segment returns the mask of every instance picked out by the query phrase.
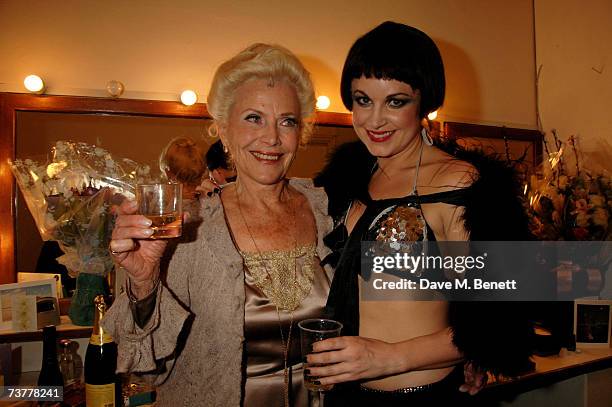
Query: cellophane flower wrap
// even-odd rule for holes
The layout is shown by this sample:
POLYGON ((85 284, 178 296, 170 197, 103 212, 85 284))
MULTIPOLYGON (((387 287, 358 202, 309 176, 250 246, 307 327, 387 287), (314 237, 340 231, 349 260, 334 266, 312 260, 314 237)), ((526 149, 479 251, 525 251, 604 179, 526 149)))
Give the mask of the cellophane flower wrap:
POLYGON ((532 175, 525 187, 532 232, 540 240, 558 240, 579 241, 612 240, 612 180, 610 172, 610 163, 612 163, 612 147, 604 140, 599 140, 596 152, 584 155, 577 146, 576 137, 569 137, 567 141, 561 141, 553 130, 551 142, 544 143, 548 157, 539 172, 540 176, 532 175))
POLYGON ((39 162, 33 159, 17 159, 11 163, 11 168, 43 240, 53 240, 59 243, 65 255, 58 258, 58 262, 66 266, 71 276, 75 277, 80 273, 85 273, 104 276, 112 269, 113 263, 107 250, 114 224, 111 208, 126 198, 133 199, 136 184, 149 180, 149 167, 125 158, 116 158, 103 148, 80 142, 58 141, 51 151, 51 159, 46 162, 39 162))

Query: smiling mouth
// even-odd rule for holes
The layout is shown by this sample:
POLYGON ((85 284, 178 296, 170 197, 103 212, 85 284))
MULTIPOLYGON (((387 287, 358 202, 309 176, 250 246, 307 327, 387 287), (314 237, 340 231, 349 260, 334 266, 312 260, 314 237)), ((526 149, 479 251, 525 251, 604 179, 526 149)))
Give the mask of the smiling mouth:
POLYGON ((376 142, 382 142, 386 141, 393 135, 394 131, 395 130, 389 131, 380 131, 366 130, 367 134, 371 141, 376 142))
POLYGON ((257 151, 251 151, 251 153, 258 161, 269 162, 277 162, 283 154, 279 153, 265 153, 257 151))

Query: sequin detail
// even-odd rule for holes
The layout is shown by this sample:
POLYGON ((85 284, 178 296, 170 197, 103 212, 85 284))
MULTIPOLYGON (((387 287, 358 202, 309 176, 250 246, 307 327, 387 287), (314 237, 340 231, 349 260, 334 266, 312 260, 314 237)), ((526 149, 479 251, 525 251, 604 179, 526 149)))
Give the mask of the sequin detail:
POLYGON ((313 285, 316 262, 316 246, 302 246, 289 250, 276 250, 259 253, 253 252, 240 252, 249 271, 256 285, 277 308, 290 312, 296 310, 300 305, 304 298, 308 296, 313 285), (298 268, 298 262, 302 258, 300 266, 298 268))
POLYGON ((379 225, 376 240, 380 242, 390 243, 393 242, 413 242, 427 240, 426 232, 427 228, 420 208, 408 206, 400 205, 394 208, 391 212, 379 225))

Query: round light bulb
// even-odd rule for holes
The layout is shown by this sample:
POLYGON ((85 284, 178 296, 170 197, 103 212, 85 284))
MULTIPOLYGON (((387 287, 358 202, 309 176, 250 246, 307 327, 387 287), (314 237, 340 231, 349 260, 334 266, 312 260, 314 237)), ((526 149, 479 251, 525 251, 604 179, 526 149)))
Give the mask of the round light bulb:
POLYGON ((320 110, 324 110, 330 107, 330 101, 329 97, 322 95, 317 98, 316 104, 316 108, 320 110))
POLYGON ((26 89, 30 92, 35 93, 42 93, 44 89, 44 83, 42 79, 38 76, 36 75, 28 75, 24 80, 24 85, 26 89))
POLYGON ((112 80, 107 83, 106 88, 109 95, 116 98, 122 95, 124 91, 124 86, 121 81, 113 80, 112 80))
POLYGON ((433 120, 432 121, 436 119, 438 114, 438 110, 434 111, 428 114, 428 116, 427 116, 429 120, 433 120))
POLYGON ((181 93, 181 94, 180 98, 182 103, 187 106, 191 106, 195 104, 197 101, 197 93, 192 90, 186 90, 181 93))

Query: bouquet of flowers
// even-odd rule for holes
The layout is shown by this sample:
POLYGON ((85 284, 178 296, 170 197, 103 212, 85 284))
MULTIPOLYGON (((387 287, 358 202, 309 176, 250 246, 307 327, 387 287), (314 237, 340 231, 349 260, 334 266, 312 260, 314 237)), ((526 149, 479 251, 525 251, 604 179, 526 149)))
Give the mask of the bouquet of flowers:
MULTIPOLYGON (((84 143, 57 141, 51 152, 51 159, 44 163, 29 159, 17 159, 11 163, 11 168, 43 240, 53 240, 58 242, 66 255, 59 257, 57 261, 66 266, 72 276, 78 276, 76 298, 95 281, 102 281, 113 267, 113 263, 108 251, 108 247, 113 227, 112 207, 120 203, 125 197, 133 198, 136 184, 145 181, 149 175, 149 167, 140 165, 129 159, 116 159, 105 149, 84 143)), ((89 317, 73 316, 71 308, 71 315, 74 323, 89 322, 89 317)), ((85 295, 85 302, 89 301, 90 292, 85 295)), ((93 301, 90 315, 93 317, 93 301)))
MULTIPOLYGON (((544 145, 549 158, 543 165, 540 177, 532 175, 530 181, 524 185, 532 231, 539 240, 612 240, 612 181, 609 171, 605 169, 605 164, 599 169, 588 169, 582 165, 585 161, 576 144, 576 139, 572 136, 565 142, 560 141, 554 130, 552 133, 554 149, 550 149, 546 139, 544 145)), ((604 162, 611 163, 610 158, 604 162)))

